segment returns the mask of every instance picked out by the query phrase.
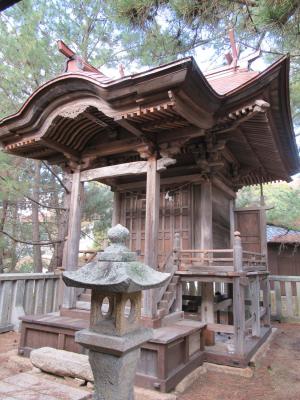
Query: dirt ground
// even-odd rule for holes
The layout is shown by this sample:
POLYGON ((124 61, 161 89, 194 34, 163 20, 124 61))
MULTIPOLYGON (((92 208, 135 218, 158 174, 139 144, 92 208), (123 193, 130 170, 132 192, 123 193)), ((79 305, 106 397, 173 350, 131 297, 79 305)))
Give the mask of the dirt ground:
POLYGON ((246 378, 212 372, 208 372, 200 377, 200 379, 191 386, 188 391, 179 398, 181 400, 285 400, 300 400, 300 324, 279 324, 275 326, 279 328, 272 340, 269 350, 261 357, 257 361, 254 370, 254 374, 252 378, 246 378))
MULTIPOLYGON (((276 333, 272 339, 269 349, 259 357, 254 368, 254 374, 252 378, 247 378, 214 372, 208 372, 200 377, 185 393, 179 397, 179 400, 290 400, 300 400, 300 324, 278 324, 276 333)), ((0 379, 2 379, 20 372, 26 372, 32 368, 28 359, 16 356, 16 351, 19 339, 19 335, 13 332, 0 334, 0 379)))
POLYGON ((28 359, 22 358, 17 356, 17 351, 19 338, 19 334, 15 332, 9 332, 7 333, 1 333, 0 336, 0 380, 20 372, 25 372, 32 369, 32 365, 28 359))

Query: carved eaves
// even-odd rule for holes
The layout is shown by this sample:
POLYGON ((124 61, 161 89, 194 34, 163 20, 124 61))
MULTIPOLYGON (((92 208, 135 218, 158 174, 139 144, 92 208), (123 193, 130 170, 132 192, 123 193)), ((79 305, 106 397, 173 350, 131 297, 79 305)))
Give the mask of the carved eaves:
POLYGON ((270 104, 263 100, 259 99, 243 107, 230 112, 226 116, 221 118, 216 126, 212 130, 212 132, 217 133, 224 133, 235 129, 244 122, 250 119, 254 116, 259 113, 265 113, 270 108, 270 104))

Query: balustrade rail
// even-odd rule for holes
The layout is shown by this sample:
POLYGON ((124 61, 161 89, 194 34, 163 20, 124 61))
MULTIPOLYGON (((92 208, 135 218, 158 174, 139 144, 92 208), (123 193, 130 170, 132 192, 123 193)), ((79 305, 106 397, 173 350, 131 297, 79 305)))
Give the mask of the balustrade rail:
POLYGON ((293 276, 269 275, 271 290, 271 314, 272 318, 277 320, 294 319, 300 320, 300 276, 293 276))
POLYGON ((239 231, 235 233, 233 248, 227 249, 183 249, 177 248, 175 252, 176 254, 176 260, 180 271, 186 271, 202 273, 231 272, 246 272, 267 271, 267 262, 266 255, 264 254, 243 250, 239 231))
POLYGON ((26 315, 35 315, 57 311, 61 302, 62 291, 60 289, 60 274, 50 273, 9 273, 5 274, 0 274, 0 332, 17 329, 19 325, 19 317, 26 315))

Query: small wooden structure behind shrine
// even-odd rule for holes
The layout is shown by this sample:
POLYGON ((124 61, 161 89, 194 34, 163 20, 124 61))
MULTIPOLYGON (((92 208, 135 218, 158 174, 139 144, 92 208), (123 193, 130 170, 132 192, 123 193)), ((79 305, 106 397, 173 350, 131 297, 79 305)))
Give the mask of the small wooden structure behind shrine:
MULTIPOLYGON (((299 168, 299 158, 291 121, 288 86, 289 58, 284 56, 261 73, 250 70, 252 58, 238 61, 236 49, 227 57, 229 64, 203 75, 192 57, 180 60, 129 76, 111 79, 76 55, 60 41, 60 48, 67 58, 65 72, 41 86, 32 94, 18 113, 0 121, 0 141, 5 150, 14 155, 47 161, 60 166, 72 175, 69 225, 64 268, 68 270, 77 267, 83 182, 97 180, 110 186, 114 193, 113 225, 119 222, 129 228, 131 235, 129 246, 151 267, 171 273, 172 278, 162 290, 151 290, 144 296, 143 317, 145 325, 156 327, 154 337, 143 349, 137 375, 137 384, 168 391, 186 374, 206 360, 238 366, 246 365, 254 352, 270 333, 269 294, 268 270, 266 253, 264 208, 240 210, 233 209, 236 191, 243 186, 289 179, 299 168), (186 312, 183 320, 182 303, 182 288, 186 312)), ((20 349, 26 353, 33 347, 46 345, 79 351, 71 337, 87 323, 86 311, 75 309, 79 294, 73 289, 67 289, 60 315, 24 318, 20 349)))

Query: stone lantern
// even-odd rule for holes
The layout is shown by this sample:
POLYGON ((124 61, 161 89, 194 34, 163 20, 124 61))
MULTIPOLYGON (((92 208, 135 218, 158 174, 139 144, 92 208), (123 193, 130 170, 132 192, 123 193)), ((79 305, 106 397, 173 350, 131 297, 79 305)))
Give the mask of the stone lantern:
POLYGON ((89 349, 89 359, 94 376, 95 387, 94 400, 134 400, 133 385, 137 364, 140 354, 140 346, 152 337, 152 330, 140 326, 141 306, 141 298, 142 290, 159 287, 166 283, 170 276, 166 273, 161 273, 137 261, 135 253, 129 251, 125 244, 129 236, 129 231, 121 225, 117 225, 108 231, 108 235, 111 245, 98 255, 98 260, 87 264, 76 271, 63 272, 63 279, 67 286, 92 289, 90 323, 90 328, 76 333, 75 340, 83 346, 89 349))

